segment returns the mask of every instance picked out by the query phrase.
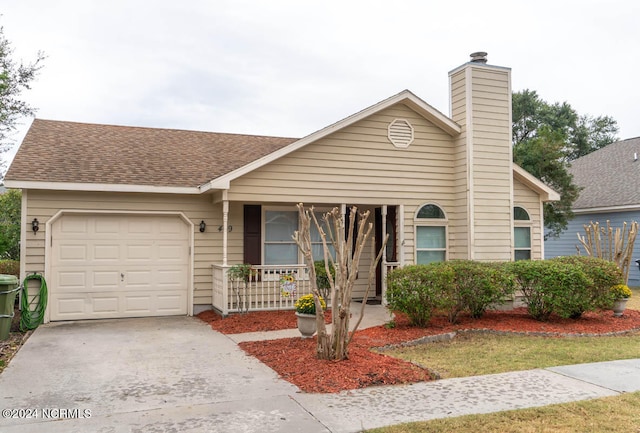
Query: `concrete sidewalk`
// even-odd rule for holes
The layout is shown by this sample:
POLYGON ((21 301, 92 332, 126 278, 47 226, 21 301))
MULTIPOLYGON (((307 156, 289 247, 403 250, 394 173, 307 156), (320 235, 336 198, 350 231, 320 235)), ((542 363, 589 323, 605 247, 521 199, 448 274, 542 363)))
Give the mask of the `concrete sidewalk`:
POLYGON ((624 392, 640 391, 640 359, 577 365, 472 377, 449 379, 399 386, 373 387, 336 394, 298 394, 293 398, 332 433, 349 433, 402 423, 526 408, 618 395, 624 392))

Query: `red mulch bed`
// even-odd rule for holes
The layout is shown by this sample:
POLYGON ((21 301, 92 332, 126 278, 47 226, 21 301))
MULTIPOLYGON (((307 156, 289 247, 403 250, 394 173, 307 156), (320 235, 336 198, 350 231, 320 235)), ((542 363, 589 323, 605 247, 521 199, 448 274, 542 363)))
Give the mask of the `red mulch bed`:
MULTIPOLYGON (((271 331, 287 329, 295 329, 297 326, 297 319, 293 310, 269 311, 259 311, 242 314, 232 314, 225 318, 212 310, 207 310, 197 315, 198 318, 210 324, 213 329, 224 334, 230 334, 271 331)), ((330 311, 325 312, 325 321, 330 324, 331 318, 330 311)))
MULTIPOLYGON (((529 317, 523 307, 512 311, 489 311, 479 320, 462 315, 456 325, 449 324, 445 317, 434 317, 427 328, 409 327, 408 320, 400 315, 396 315, 394 328, 379 326, 358 331, 349 348, 349 359, 341 362, 318 360, 315 356, 315 338, 310 339, 294 338, 240 343, 241 348, 272 368, 283 378, 296 385, 303 391, 328 393, 377 385, 409 383, 430 380, 430 371, 401 360, 369 351, 374 347, 398 344, 428 336, 463 330, 484 330, 557 336, 570 335, 602 335, 640 330, 640 311, 626 309, 622 317, 613 317, 612 311, 588 312, 579 319, 562 319, 554 316, 548 322, 539 322, 529 317)), ((211 324, 212 328, 226 334, 296 328, 296 319, 293 311, 255 312, 230 316, 224 319, 215 313, 209 311, 198 314, 199 318, 211 324)))

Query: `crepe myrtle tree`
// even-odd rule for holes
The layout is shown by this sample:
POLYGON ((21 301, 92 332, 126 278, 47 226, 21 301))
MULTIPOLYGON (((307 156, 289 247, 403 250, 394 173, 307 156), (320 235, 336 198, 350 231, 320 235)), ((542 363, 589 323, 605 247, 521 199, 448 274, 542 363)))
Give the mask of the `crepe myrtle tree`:
POLYGON ((348 346, 363 317, 366 300, 376 275, 375 270, 384 250, 389 235, 384 240, 380 250, 370 264, 367 284, 358 321, 350 331, 349 324, 351 315, 350 310, 353 288, 355 284, 360 260, 367 241, 371 238, 371 249, 375 251, 374 240, 372 236, 373 224, 368 222, 370 211, 365 211, 356 219, 357 209, 354 205, 349 214, 349 224, 345 226, 345 217, 337 207, 323 214, 320 224, 312 208, 308 209, 301 203, 297 205, 299 213, 300 229, 292 236, 303 256, 309 272, 309 278, 316 308, 317 338, 316 352, 319 359, 336 360, 348 359, 348 346), (318 229, 322 242, 324 263, 330 286, 331 324, 331 333, 328 333, 320 300, 321 293, 318 287, 312 251, 311 232, 312 223, 318 229), (336 271, 332 278, 331 267, 336 271))

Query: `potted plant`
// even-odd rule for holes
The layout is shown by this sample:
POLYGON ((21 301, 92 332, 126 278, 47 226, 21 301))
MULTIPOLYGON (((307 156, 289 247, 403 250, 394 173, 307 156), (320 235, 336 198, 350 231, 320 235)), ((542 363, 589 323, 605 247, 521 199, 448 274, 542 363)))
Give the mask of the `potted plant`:
POLYGON ((619 284, 611 287, 611 293, 613 300, 613 308, 614 316, 618 317, 622 316, 625 309, 627 301, 631 297, 632 293, 628 286, 624 284, 619 284))
MULTIPOLYGON (((309 294, 301 297, 294 304, 296 311, 295 313, 297 317, 297 326, 303 338, 310 338, 316 333, 316 307, 313 294, 309 294)), ((326 304, 323 298, 321 296, 319 300, 323 310, 326 309, 326 304)))

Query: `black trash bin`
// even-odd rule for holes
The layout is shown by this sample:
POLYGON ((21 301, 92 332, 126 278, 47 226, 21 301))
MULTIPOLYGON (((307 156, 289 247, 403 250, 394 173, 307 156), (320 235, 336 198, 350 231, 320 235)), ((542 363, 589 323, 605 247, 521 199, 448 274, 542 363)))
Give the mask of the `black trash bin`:
POLYGON ((19 290, 19 281, 17 277, 10 275, 0 274, 0 341, 8 339, 12 321, 14 316, 15 297, 19 290))

